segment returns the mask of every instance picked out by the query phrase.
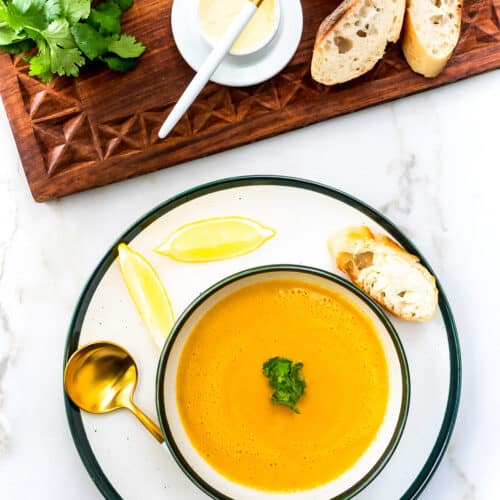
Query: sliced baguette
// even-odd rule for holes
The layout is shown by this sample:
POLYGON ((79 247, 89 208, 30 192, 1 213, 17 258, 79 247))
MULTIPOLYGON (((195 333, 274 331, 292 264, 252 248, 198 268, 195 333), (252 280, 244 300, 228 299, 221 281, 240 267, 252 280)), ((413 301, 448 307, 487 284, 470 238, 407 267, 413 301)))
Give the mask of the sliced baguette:
POLYGON ((405 0, 344 0, 333 13, 324 20, 319 29, 316 38, 311 67, 312 78, 322 84, 331 85, 351 80, 369 71, 383 57, 387 43, 397 41, 400 35, 405 11, 405 0))
POLYGON ((438 301, 438 293, 434 278, 425 267, 420 264, 417 257, 407 252, 391 239, 384 235, 372 233, 368 227, 364 226, 346 228, 331 237, 328 242, 330 254, 335 261, 338 268, 349 275, 350 279, 360 288, 391 313, 404 320, 423 321, 432 318, 437 309, 438 301))
POLYGON ((461 0, 409 0, 408 4, 403 35, 402 48, 406 59, 413 71, 429 78, 435 77, 443 70, 458 42, 460 32, 462 9, 461 0))

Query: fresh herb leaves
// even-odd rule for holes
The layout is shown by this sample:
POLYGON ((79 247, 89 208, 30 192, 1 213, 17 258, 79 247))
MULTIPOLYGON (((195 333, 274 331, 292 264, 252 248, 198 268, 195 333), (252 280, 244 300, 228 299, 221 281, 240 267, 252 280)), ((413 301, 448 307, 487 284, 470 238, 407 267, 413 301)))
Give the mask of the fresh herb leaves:
POLYGON ((135 67, 137 63, 137 59, 130 59, 122 58, 118 56, 108 55, 110 56, 104 56, 102 59, 108 66, 111 70, 119 72, 125 72, 129 71, 135 67))
POLYGON ((121 22, 122 10, 119 4, 112 0, 107 0, 95 7, 97 8, 92 9, 87 22, 104 35, 112 35, 121 33, 121 22))
POLYGON ((61 12, 62 16, 66 18, 71 24, 74 24, 81 20, 87 19, 89 17, 91 10, 91 3, 87 0, 53 0, 60 4, 61 12))
POLYGON ((302 363, 294 363, 290 360, 278 357, 275 357, 270 359, 263 364, 263 373, 269 380, 269 385, 274 391, 271 398, 272 403, 277 404, 286 405, 296 413, 301 413, 296 405, 297 402, 304 392, 306 384, 301 372, 303 365, 302 363))
POLYGON ((85 23, 78 23, 71 27, 71 32, 74 38, 76 44, 81 51, 88 59, 92 61, 98 57, 103 56, 108 50, 109 40, 90 25, 85 23))
POLYGON ((105 0, 93 8, 91 0, 0 0, 0 49, 11 54, 26 53, 26 58, 30 64, 30 74, 45 82, 49 81, 56 75, 78 77, 80 69, 89 61, 99 60, 107 64, 110 69, 117 71, 128 71, 134 67, 146 48, 131 35, 122 34, 121 21, 123 13, 133 5, 133 0, 105 0))
POLYGON ((123 58, 127 58, 127 59, 139 57, 144 51, 144 46, 136 41, 136 40, 133 36, 122 34, 120 37, 111 41, 108 47, 108 51, 113 53, 123 58))
POLYGON ((85 64, 85 60, 81 53, 78 49, 71 34, 69 24, 66 19, 59 18, 51 22, 46 29, 41 32, 44 40, 39 46, 40 51, 46 51, 49 63, 42 68, 42 74, 47 75, 47 79, 50 73, 71 76, 78 76, 79 72, 79 68, 85 64))

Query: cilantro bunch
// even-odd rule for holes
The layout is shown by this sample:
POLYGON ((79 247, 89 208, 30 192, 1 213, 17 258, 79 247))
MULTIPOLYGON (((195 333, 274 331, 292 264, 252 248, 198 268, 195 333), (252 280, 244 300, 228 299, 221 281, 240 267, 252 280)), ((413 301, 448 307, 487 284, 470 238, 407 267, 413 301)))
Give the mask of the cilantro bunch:
POLYGON ((134 0, 106 0, 92 8, 92 0, 0 0, 0 50, 13 54, 25 53, 30 65, 29 74, 38 78, 44 82, 50 81, 54 75, 78 77, 80 69, 90 61, 102 61, 112 70, 124 72, 133 68, 146 48, 132 36, 122 33, 121 20, 123 13, 133 5, 134 0))

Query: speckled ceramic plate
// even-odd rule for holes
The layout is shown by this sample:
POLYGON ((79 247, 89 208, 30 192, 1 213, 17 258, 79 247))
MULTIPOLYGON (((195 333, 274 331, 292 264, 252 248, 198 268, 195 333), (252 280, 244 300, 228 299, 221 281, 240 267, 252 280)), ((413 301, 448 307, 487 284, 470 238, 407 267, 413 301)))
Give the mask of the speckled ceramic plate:
MULTIPOLYGON (((248 177, 230 179, 198 187, 165 202, 136 223, 118 240, 130 243, 153 263, 168 290, 177 316, 201 292, 224 277, 255 266, 282 263, 308 265, 341 274, 332 267, 326 246, 326 238, 332 232, 347 225, 367 224, 374 229, 388 234, 427 264, 411 242, 386 218, 361 202, 332 188, 297 179, 277 177, 248 177), (196 265, 174 262, 153 252, 153 248, 178 226, 194 220, 223 215, 243 215, 277 229, 277 236, 254 253, 227 261, 196 265)), ((433 321, 421 324, 393 321, 407 355, 412 387, 411 402, 406 426, 398 446, 391 460, 373 482, 356 497, 360 499, 409 499, 417 497, 432 476, 443 455, 453 429, 459 402, 461 373, 459 345, 453 317, 443 290, 440 286, 440 312, 433 321)), ((193 499, 206 497, 183 473, 170 455, 125 411, 100 416, 82 413, 66 399, 67 416, 76 446, 89 473, 103 495, 111 499, 193 499)), ((155 376, 160 353, 146 332, 126 291, 116 260, 117 254, 115 243, 93 273, 80 299, 70 328, 64 362, 80 346, 96 340, 109 340, 119 343, 130 351, 138 363, 140 378, 136 394, 136 403, 153 417, 155 413, 155 376)))

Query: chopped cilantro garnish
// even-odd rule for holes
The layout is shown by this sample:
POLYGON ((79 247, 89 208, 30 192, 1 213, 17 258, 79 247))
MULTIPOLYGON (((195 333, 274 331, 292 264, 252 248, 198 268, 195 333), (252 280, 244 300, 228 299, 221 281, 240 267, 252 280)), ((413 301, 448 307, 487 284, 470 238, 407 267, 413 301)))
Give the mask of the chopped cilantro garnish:
POLYGON ((269 380, 269 385, 274 391, 271 398, 272 403, 277 404, 286 405, 296 413, 301 413, 297 407, 296 403, 303 394, 306 386, 305 381, 301 372, 303 365, 302 363, 294 363, 286 358, 274 357, 265 362, 263 366, 263 373, 269 380))

